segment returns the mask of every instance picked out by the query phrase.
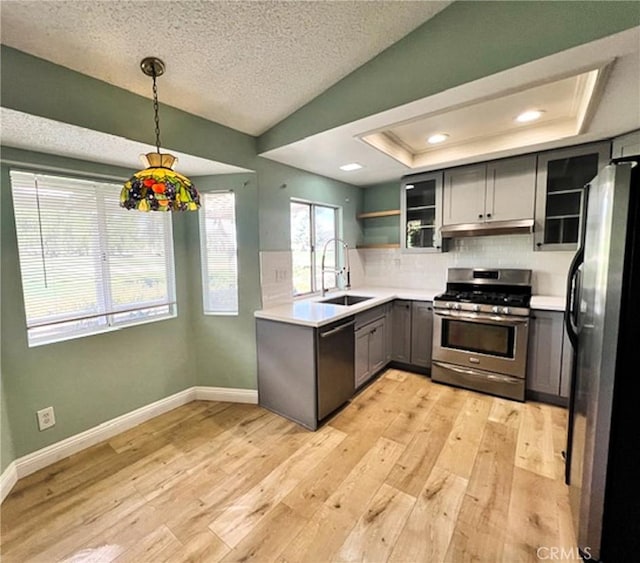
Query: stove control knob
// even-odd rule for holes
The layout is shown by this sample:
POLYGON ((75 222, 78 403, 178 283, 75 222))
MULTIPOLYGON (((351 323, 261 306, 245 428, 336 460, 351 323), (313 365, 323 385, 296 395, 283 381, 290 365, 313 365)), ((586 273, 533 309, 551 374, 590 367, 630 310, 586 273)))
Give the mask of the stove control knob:
POLYGON ((453 306, 453 304, 449 302, 447 304, 446 302, 446 307, 447 309, 451 309, 453 306))
POLYGON ((475 312, 481 311, 480 310, 480 305, 476 304, 472 306, 472 310, 475 312))
POLYGON ((491 310, 492 313, 498 313, 499 311, 499 307, 497 306, 493 306, 491 310))
POLYGON ((504 314, 508 314, 510 313, 510 309, 507 307, 503 307, 502 309, 502 313, 504 314))
POLYGON ((453 305, 453 309, 456 310, 460 310, 460 304, 456 303, 453 305))

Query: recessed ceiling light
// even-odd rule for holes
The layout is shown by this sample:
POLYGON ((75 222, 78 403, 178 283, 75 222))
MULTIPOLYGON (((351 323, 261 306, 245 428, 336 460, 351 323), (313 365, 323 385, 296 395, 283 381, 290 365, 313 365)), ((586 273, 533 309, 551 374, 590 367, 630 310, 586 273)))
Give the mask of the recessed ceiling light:
POLYGON ((428 137, 427 142, 431 144, 437 144, 445 141, 449 136, 448 134, 444 133, 438 133, 428 137))
POLYGON ((351 163, 340 166, 339 168, 344 171, 352 171, 357 170, 363 168, 361 164, 355 163, 351 163))
POLYGON ((540 118, 544 112, 543 110, 528 110, 518 115, 515 120, 522 123, 534 121, 540 118))

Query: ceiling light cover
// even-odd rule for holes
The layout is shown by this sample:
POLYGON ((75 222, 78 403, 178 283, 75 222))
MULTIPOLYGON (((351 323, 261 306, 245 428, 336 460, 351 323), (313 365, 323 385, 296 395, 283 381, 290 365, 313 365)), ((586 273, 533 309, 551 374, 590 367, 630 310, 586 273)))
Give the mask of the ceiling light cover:
POLYGON ((160 153, 160 136, 156 79, 164 73, 164 63, 157 58, 147 57, 141 63, 141 68, 144 74, 153 78, 153 99, 156 140, 156 152, 145 154, 147 168, 137 172, 124 184, 120 198, 120 206, 130 210, 135 209, 141 211, 196 211, 200 206, 200 200, 198 192, 190 179, 172 170, 176 158, 167 153, 160 153))
POLYGON ((340 166, 340 169, 344 171, 354 171, 363 168, 363 166, 357 163, 351 163, 340 166))
POLYGON ((438 133, 428 137, 427 142, 431 144, 436 144, 444 142, 449 136, 448 134, 444 133, 438 133))
POLYGON ((523 123, 534 121, 540 118, 544 112, 543 110, 529 110, 520 114, 516 117, 516 121, 523 123))

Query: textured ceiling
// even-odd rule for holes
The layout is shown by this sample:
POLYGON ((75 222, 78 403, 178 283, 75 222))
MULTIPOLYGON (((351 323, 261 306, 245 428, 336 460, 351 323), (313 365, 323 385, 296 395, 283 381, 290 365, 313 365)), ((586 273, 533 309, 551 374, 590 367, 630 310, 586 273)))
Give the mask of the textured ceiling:
POLYGON ((164 60, 168 69, 158 82, 160 102, 164 103, 253 135, 258 135, 283 119, 446 7, 451 2, 354 0, 348 1, 207 1, 201 0, 171 1, 1 0, 1 37, 2 43, 150 98, 151 82, 139 69, 139 61, 146 56, 156 56, 164 60))
MULTIPOLYGON (((138 157, 149 152, 155 152, 155 147, 112 135, 43 118, 0 107, 0 121, 2 125, 2 145, 41 152, 135 169, 142 167, 142 163, 138 157)), ((188 176, 196 176, 241 173, 248 170, 174 151, 169 147, 163 147, 163 152, 169 152, 178 159, 175 170, 188 176)))

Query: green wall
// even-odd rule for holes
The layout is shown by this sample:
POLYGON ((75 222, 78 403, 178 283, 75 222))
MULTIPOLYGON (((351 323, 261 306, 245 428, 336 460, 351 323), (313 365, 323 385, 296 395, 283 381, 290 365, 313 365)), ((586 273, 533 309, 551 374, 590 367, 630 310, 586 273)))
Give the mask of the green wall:
POLYGON ((630 1, 457 1, 402 39, 356 70, 262 135, 258 140, 258 151, 262 153, 318 133, 519 65, 640 25, 640 2, 630 1))
POLYGON ((193 177, 201 192, 230 189, 235 192, 238 230, 239 312, 237 316, 203 315, 198 213, 173 214, 178 312, 178 318, 28 349, 8 171, 13 166, 113 178, 127 178, 129 170, 50 155, 2 147, 2 304, 2 369, 4 382, 2 413, 2 469, 16 458, 191 386, 198 385, 256 389, 255 324, 253 314, 261 305, 259 277, 259 203, 267 206, 266 221, 273 225, 275 237, 283 249, 288 248, 288 197, 295 196, 344 206, 345 228, 348 237, 355 241, 358 231, 355 214, 360 203, 361 189, 261 159, 255 159, 259 173, 193 177), (41 433, 37 428, 35 410, 54 405, 57 426, 41 433), (289 189, 280 191, 284 182, 289 189))
MULTIPOLYGON (((149 99, 8 47, 0 45, 1 69, 0 98, 4 107, 145 143, 155 146, 155 137, 149 99)), ((160 103, 160 113, 163 148, 250 169, 255 157, 256 138, 160 103)))
POLYGON ((4 391, 4 385, 2 377, 0 373, 0 473, 4 472, 7 467, 16 457, 13 443, 13 439, 9 419, 7 405, 6 394, 4 391))
POLYGON ((361 237, 360 226, 355 218, 362 205, 362 189, 340 182, 264 159, 258 157, 255 168, 258 172, 259 186, 260 234, 260 251, 281 251, 290 249, 289 203, 291 198, 295 198, 338 206, 342 207, 344 231, 341 236, 350 247, 354 247, 361 237))
MULTIPOLYGON (((256 388, 255 330, 253 312, 261 306, 259 267, 260 221, 267 223, 264 238, 267 249, 289 249, 289 198, 293 196, 343 206, 346 238, 354 244, 360 235, 355 215, 361 203, 361 189, 257 157, 254 138, 174 109, 162 107, 162 141, 176 150, 256 170, 257 173, 197 177, 193 179, 201 191, 233 189, 237 198, 240 312, 236 317, 203 315, 200 260, 198 213, 173 214, 178 310, 178 318, 28 349, 8 170, 13 165, 82 175, 126 179, 131 170, 2 146, 2 304, 2 372, 3 376, 2 433, 2 469, 19 457, 194 385, 256 388), (52 405, 56 412, 56 427, 40 433, 37 428, 35 410, 52 405)), ((146 119, 132 128, 131 116, 148 115, 149 100, 2 46, 2 106, 150 143, 153 129, 146 119), (96 107, 78 99, 78 89, 99 102, 96 107), (56 92, 51 101, 49 91, 56 92)))
POLYGON ((188 235, 190 250, 191 293, 192 297, 193 353, 196 360, 197 385, 256 389, 256 350, 253 312, 260 308, 258 236, 258 189, 256 173, 199 177, 195 180, 200 191, 233 190, 236 200, 236 220, 237 226, 239 314, 235 316, 204 315, 203 309, 199 243, 199 224, 196 214, 191 214, 188 235))
MULTIPOLYGON (((8 165, 1 166, 2 224, 1 240, 2 244, 2 371, 6 408, 13 439, 14 455, 21 456, 191 386, 196 383, 196 364, 191 351, 190 333, 192 328, 189 286, 191 277, 189 255, 193 248, 187 243, 188 215, 173 214, 178 318, 171 319, 38 347, 28 348, 8 165), (35 411, 51 405, 56 409, 56 426, 43 432, 37 430, 35 411)), ((86 173, 92 166, 83 162, 24 153, 21 161, 27 166, 55 160, 63 169, 86 173)), ((126 177, 122 169, 112 168, 111 177, 126 177)), ((9 152, 14 158, 22 152, 2 150, 2 158, 9 152)))

